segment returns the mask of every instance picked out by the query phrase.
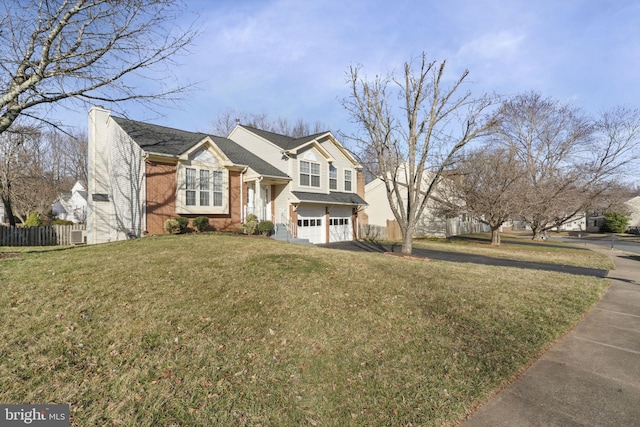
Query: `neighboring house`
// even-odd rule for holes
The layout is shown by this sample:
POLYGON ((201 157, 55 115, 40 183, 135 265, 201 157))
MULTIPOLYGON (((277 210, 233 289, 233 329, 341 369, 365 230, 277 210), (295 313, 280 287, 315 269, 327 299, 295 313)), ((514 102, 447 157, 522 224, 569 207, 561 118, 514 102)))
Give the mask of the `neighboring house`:
POLYGON ((364 176, 358 163, 329 131, 300 138, 294 138, 261 130, 249 126, 237 125, 228 137, 259 156, 291 179, 286 181, 266 175, 255 175, 245 180, 248 194, 245 212, 257 214, 259 218, 269 219, 276 223, 285 224, 295 237, 305 239, 315 244, 351 240, 357 237, 358 212, 367 204, 364 200, 364 176))
MULTIPOLYGON (((448 218, 438 213, 440 203, 437 189, 431 195, 423 212, 416 226, 414 237, 445 237, 455 235, 486 231, 484 226, 474 219, 467 215, 463 215, 453 218, 448 218)), ((390 227, 397 222, 390 206, 384 181, 379 176, 365 185, 365 199, 368 205, 365 211, 368 217, 368 224, 383 227, 390 227)), ((425 172, 425 177, 423 181, 423 187, 426 191, 431 180, 431 175, 425 172)), ((409 189, 400 179, 399 184, 401 189, 409 189)), ((402 167, 397 176, 403 176, 402 167)), ((404 201, 406 207, 407 197, 404 201)))
POLYGON ((77 182, 72 188, 70 193, 62 193, 52 205, 52 212, 54 217, 62 220, 66 220, 75 223, 83 223, 86 221, 87 211, 87 192, 84 186, 79 182, 77 182))
POLYGON ((640 196, 637 196, 625 202, 625 204, 629 210, 629 222, 628 226, 629 230, 635 231, 636 232, 640 232, 640 196))
POLYGON ((4 208, 3 204, 0 201, 0 224, 4 224, 5 221, 4 208))
MULTIPOLYGON (((238 126, 228 138, 180 130, 111 116, 109 111, 93 107, 89 114, 89 204, 87 226, 88 243, 98 243, 163 233, 165 220, 180 216, 192 219, 202 215, 209 218, 211 227, 217 230, 238 230, 248 213, 255 213, 259 219, 288 224, 294 237, 308 238, 313 244, 329 241, 331 237, 309 236, 304 230, 311 226, 310 218, 297 213, 308 204, 323 207, 328 221, 321 215, 313 218, 313 228, 333 225, 329 213, 338 204, 336 212, 347 213, 341 208, 348 207, 350 227, 363 201, 355 192, 357 164, 328 133, 309 137, 304 147, 281 148, 258 135, 260 131, 238 126), (332 163, 350 164, 353 171, 352 191, 335 194, 329 190, 329 158, 332 163), (316 165, 307 172, 298 172, 294 151, 299 148, 302 156, 316 156, 325 169, 316 175, 316 165), (323 157, 330 152, 340 154, 337 159, 323 157), (303 189, 311 190, 308 197, 303 189), (319 178, 323 183, 317 188, 319 178), (302 225, 296 227, 302 217, 302 225)), ((344 241, 353 238, 353 232, 340 236, 344 241)), ((281 135, 269 134, 281 141, 289 139, 281 135)))
POLYGON ((557 227, 557 231, 583 231, 587 230, 587 216, 584 212, 575 215, 564 223, 561 226, 557 227))

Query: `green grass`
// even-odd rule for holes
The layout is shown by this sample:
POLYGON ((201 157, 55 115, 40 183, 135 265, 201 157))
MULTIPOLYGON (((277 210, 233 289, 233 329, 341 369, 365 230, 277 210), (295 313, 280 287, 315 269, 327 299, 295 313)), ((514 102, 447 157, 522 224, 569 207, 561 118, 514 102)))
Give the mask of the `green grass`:
POLYGON ((0 403, 70 403, 73 426, 117 425, 130 426, 262 425, 363 426, 450 425, 519 372, 576 323, 603 294, 608 282, 594 278, 479 265, 472 269, 455 263, 410 261, 381 255, 353 253, 276 242, 266 239, 207 234, 161 237, 61 250, 19 253, 19 258, 0 259, 0 403))

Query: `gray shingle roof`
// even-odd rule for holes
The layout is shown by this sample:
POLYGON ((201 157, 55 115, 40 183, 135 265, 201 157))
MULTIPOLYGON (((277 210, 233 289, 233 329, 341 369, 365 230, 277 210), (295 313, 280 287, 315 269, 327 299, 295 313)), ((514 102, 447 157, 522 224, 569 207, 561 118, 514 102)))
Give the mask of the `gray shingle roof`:
POLYGON ((145 152, 171 156, 179 156, 200 142, 206 137, 210 137, 225 155, 235 164, 249 166, 258 173, 262 175, 274 177, 289 178, 288 175, 229 139, 210 135, 203 133, 186 131, 112 116, 114 120, 145 152))
POLYGON ((207 136, 206 134, 190 132, 166 127, 112 116, 114 120, 144 151, 156 154, 161 154, 177 156, 183 153, 195 145, 207 136))
POLYGON ((332 192, 328 194, 305 192, 294 191, 293 194, 302 202, 348 205, 360 205, 364 206, 368 205, 359 195, 354 193, 332 192))
POLYGON ((300 146, 324 134, 328 133, 328 131, 306 136, 299 138, 295 138, 263 130, 251 126, 241 125, 240 126, 265 139, 285 150, 290 150, 300 146))

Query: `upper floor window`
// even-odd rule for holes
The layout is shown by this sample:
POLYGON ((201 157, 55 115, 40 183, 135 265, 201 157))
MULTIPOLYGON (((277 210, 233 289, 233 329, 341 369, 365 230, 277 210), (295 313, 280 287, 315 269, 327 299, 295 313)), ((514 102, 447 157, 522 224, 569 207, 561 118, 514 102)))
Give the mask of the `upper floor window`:
POLYGON ((337 190, 337 167, 336 169, 333 165, 329 165, 329 186, 330 190, 337 190))
POLYGON ((319 163, 300 160, 300 185, 303 186, 320 187, 320 167, 319 163))
POLYGON ((345 170, 344 173, 344 191, 352 191, 352 171, 350 170, 345 170))

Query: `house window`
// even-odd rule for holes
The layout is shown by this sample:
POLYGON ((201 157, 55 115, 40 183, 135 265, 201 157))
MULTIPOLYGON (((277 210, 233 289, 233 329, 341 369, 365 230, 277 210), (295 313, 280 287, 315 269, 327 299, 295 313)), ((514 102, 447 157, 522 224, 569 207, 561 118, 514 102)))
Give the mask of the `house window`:
POLYGON ((185 194, 186 198, 185 202, 187 206, 210 206, 221 207, 223 204, 223 192, 224 184, 222 171, 212 171, 205 169, 186 168, 185 173, 185 194))
POLYGON ((337 190, 337 167, 336 169, 333 165, 329 165, 329 184, 330 190, 337 190))
POLYGON ((186 206, 196 206, 196 170, 191 168, 186 168, 186 180, 185 184, 186 190, 186 206))
POLYGON ((300 185, 303 186, 320 187, 320 165, 317 163, 306 161, 300 161, 300 185))
POLYGON ((352 171, 350 170, 345 170, 344 173, 344 190, 347 191, 352 191, 352 171))
POLYGON ((209 206, 210 202, 210 197, 209 170, 204 170, 200 170, 200 179, 199 183, 200 197, 200 206, 209 206))
POLYGON ((213 171, 213 206, 222 206, 223 200, 223 171, 213 171))

